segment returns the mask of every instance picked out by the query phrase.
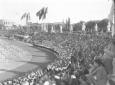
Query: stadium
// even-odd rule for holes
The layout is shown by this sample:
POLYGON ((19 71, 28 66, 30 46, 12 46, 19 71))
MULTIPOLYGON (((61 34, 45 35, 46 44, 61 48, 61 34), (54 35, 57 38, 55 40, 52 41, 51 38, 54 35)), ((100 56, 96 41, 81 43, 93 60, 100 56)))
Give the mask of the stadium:
POLYGON ((46 22, 44 21, 47 17, 48 12, 49 8, 47 7, 42 7, 35 15, 40 19, 38 20, 43 22, 36 22, 38 23, 31 22, 30 12, 26 12, 22 15, 20 19, 21 21, 25 20, 25 25, 17 25, 12 22, 2 19, 0 21, 0 85, 115 85, 115 25, 114 21, 115 19, 114 15, 115 9, 114 4, 114 0, 110 0, 112 2, 110 11, 108 17, 101 19, 97 20, 81 21, 75 23, 71 23, 72 18, 68 17, 65 21, 59 22, 46 22))

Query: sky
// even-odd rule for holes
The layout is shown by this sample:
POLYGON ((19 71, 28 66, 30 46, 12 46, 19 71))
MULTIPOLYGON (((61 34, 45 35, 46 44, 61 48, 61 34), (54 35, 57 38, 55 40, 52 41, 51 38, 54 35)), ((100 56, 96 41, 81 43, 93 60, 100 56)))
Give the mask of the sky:
POLYGON ((71 23, 75 23, 81 21, 97 20, 101 20, 102 19, 107 18, 110 11, 111 5, 111 0, 0 0, 0 19, 6 19, 10 21, 17 22, 15 23, 21 24, 25 22, 25 20, 20 20, 21 16, 26 12, 30 12, 31 21, 36 23, 37 21, 38 23, 45 22, 59 22, 66 21, 66 20, 69 16, 71 20, 71 23), (48 7, 48 11, 46 19, 42 21, 39 21, 39 19, 40 18, 36 17, 36 12, 38 12, 43 6, 48 7))

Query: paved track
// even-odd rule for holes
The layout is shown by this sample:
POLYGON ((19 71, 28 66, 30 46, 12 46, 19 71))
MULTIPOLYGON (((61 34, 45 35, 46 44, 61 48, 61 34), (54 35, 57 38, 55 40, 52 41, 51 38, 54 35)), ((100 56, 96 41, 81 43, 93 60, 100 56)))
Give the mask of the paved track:
POLYGON ((11 44, 10 45, 18 46, 18 47, 23 49, 23 50, 27 51, 27 55, 22 57, 24 57, 24 59, 22 60, 17 57, 13 58, 9 56, 10 57, 7 57, 8 62, 7 63, 3 63, 2 59, 0 59, 1 60, 0 63, 0 81, 10 78, 12 78, 16 76, 20 76, 18 75, 25 73, 23 72, 27 72, 40 67, 42 65, 43 67, 47 66, 47 64, 51 62, 55 59, 55 55, 53 54, 54 53, 44 48, 36 47, 38 48, 34 47, 33 47, 25 43, 19 41, 15 41, 9 40, 3 38, 1 39, 7 42, 11 44))

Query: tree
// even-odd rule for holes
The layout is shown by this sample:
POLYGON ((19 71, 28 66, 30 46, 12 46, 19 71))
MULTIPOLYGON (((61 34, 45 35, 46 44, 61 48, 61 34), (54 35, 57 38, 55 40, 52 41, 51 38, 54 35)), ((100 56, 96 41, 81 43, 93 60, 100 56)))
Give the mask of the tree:
POLYGON ((66 19, 65 27, 64 27, 63 31, 66 32, 70 32, 70 18, 66 19))
POLYGON ((68 30, 70 27, 70 19, 69 17, 66 21, 66 26, 68 30))
POLYGON ((55 31, 59 33, 60 31, 60 26, 61 25, 57 24, 55 26, 55 31))
POLYGON ((82 24, 80 22, 73 25, 73 32, 81 31, 82 29, 82 24))
POLYGON ((95 21, 88 21, 86 24, 86 31, 89 32, 93 32, 95 29, 95 25, 96 25, 95 21))
POLYGON ((102 20, 97 23, 99 30, 99 32, 107 32, 108 19, 104 19, 102 20))

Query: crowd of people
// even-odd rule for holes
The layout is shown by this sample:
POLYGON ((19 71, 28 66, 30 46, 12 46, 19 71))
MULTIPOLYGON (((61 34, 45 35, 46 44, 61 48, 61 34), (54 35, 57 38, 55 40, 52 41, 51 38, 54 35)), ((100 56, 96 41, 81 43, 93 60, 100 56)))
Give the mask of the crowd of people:
MULTIPOLYGON (((78 33, 39 33, 35 35, 31 36, 31 38, 29 42, 34 45, 36 45, 48 48, 55 51, 56 53, 57 58, 50 64, 45 68, 40 68, 36 69, 29 73, 25 73, 25 75, 20 76, 13 79, 6 80, 2 82, 1 83, 0 85, 107 85, 108 82, 108 75, 111 74, 112 74, 113 67, 107 68, 107 69, 111 70, 111 73, 108 73, 105 67, 106 65, 108 63, 103 63, 107 61, 107 60, 105 59, 109 57, 102 57, 105 56, 109 56, 107 50, 111 50, 110 49, 115 46, 111 46, 111 45, 115 45, 115 41, 113 40, 112 36, 105 34, 89 34, 80 32, 78 33)), ((111 84, 108 84, 109 85, 115 85, 115 82, 111 80, 109 80, 111 84)), ((112 61, 113 58, 109 59, 112 61)))

